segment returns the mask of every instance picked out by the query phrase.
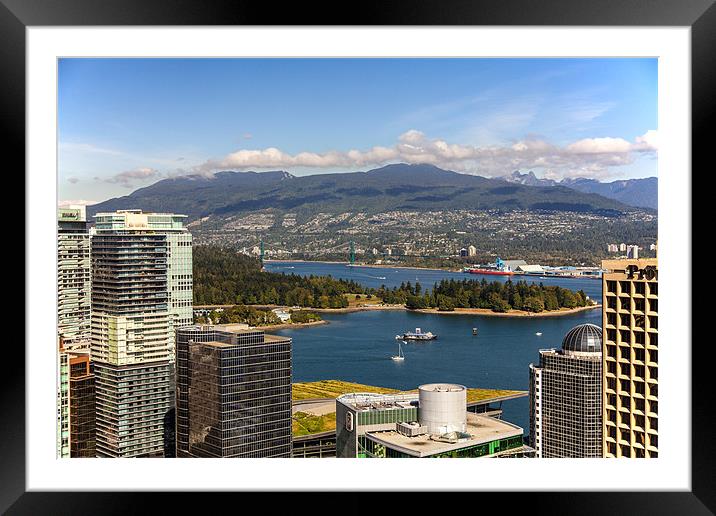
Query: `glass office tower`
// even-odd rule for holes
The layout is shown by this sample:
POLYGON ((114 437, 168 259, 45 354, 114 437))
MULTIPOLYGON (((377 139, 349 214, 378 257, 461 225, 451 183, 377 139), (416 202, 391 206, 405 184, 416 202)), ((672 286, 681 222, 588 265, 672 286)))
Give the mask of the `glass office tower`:
POLYGON ((69 352, 69 435, 70 457, 95 457, 96 453, 95 440, 95 386, 93 368, 88 352, 69 352))
POLYGON ((153 213, 144 213, 140 210, 123 210, 112 213, 95 214, 96 226, 91 240, 92 288, 92 357, 96 381, 97 432, 96 437, 97 457, 150 457, 173 456, 175 329, 192 323, 192 236, 183 225, 184 215, 153 213))
POLYGON ((602 352, 602 328, 592 324, 583 324, 571 329, 564 337, 561 350, 540 350, 540 361, 538 366, 530 364, 530 446, 535 449, 537 457, 595 458, 602 456, 602 352))
POLYGON ((292 411, 291 388, 291 339, 266 334, 259 330, 228 331, 219 326, 194 326, 177 329, 177 384, 176 397, 177 419, 177 457, 250 457, 290 457, 292 446, 291 419, 292 411))

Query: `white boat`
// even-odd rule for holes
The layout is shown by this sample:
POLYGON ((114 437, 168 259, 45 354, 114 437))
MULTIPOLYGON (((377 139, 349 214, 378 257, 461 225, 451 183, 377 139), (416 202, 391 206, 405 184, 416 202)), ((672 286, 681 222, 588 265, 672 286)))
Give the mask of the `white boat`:
POLYGON ((541 336, 542 334, 542 332, 536 332, 535 335, 537 336, 541 336))
POLYGON ((437 336, 431 332, 422 332, 420 328, 416 328, 414 332, 406 332, 402 335, 396 335, 396 339, 403 340, 418 340, 416 341, 432 340, 437 338, 437 336))
POLYGON ((377 277, 376 279, 384 280, 387 278, 385 277, 377 277))
POLYGON ((390 358, 394 361, 403 361, 405 357, 404 356, 402 352, 402 348, 399 341, 399 353, 397 356, 393 356, 390 358))

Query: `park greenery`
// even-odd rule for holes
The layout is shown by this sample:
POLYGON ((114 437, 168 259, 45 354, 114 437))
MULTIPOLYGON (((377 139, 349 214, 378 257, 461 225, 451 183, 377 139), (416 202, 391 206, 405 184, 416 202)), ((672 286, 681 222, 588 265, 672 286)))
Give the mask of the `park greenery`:
MULTIPOLYGON (((220 309, 216 309, 212 311, 206 316, 196 316, 194 322, 198 324, 228 324, 243 323, 253 327, 277 325, 283 323, 275 313, 268 309, 263 309, 252 306, 242 305, 236 305, 220 309)), ((293 310, 291 313, 291 323, 301 324, 315 322, 322 320, 317 313, 305 310, 293 310)))
MULTIPOLYGON (((194 305, 238 305, 217 315, 219 322, 245 322, 253 326, 276 324, 281 321, 269 310, 261 310, 247 305, 270 305, 306 308, 343 308, 360 303, 373 304, 379 298, 383 304, 398 304, 410 309, 437 309, 441 311, 453 311, 457 308, 489 309, 495 312, 518 310, 536 313, 581 307, 591 304, 582 290, 574 291, 560 287, 509 280, 505 282, 470 279, 444 279, 427 289, 419 283, 404 283, 396 287, 367 288, 354 281, 336 279, 330 276, 303 276, 262 271, 259 260, 231 250, 214 246, 196 246, 194 250, 194 305)), ((318 315, 295 309, 292 314, 293 322, 308 322, 319 320, 318 315)))
POLYGON ((444 279, 434 285, 431 290, 424 290, 418 281, 413 285, 408 282, 392 289, 381 288, 376 294, 388 304, 405 304, 406 308, 413 309, 436 308, 441 311, 452 311, 458 308, 470 308, 489 309, 495 312, 507 312, 511 310, 521 310, 536 313, 585 306, 589 304, 585 293, 581 290, 576 292, 556 286, 546 286, 542 284, 532 284, 525 281, 514 282, 510 280, 505 282, 468 279, 462 280, 444 279))
POLYGON ((313 276, 305 277, 293 274, 274 273, 262 271, 260 262, 255 258, 240 254, 225 248, 214 246, 196 246, 193 250, 194 305, 218 305, 222 304, 251 305, 275 305, 320 308, 343 308, 349 305, 344 293, 366 293, 366 289, 356 282, 337 279, 327 276, 313 276))

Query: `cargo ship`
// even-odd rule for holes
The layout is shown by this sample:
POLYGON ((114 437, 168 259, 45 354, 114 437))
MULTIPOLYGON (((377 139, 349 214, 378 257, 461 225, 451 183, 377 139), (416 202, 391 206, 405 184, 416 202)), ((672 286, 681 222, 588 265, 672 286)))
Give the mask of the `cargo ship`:
POLYGON ((473 274, 498 275, 513 275, 515 272, 505 270, 493 269, 480 268, 472 267, 467 267, 462 271, 473 274))
POLYGON ((497 275, 512 275, 515 273, 508 268, 498 256, 494 265, 492 264, 482 267, 483 266, 465 267, 463 270, 463 272, 474 274, 497 275))
POLYGON ((422 332, 421 328, 416 328, 414 332, 407 331, 402 335, 396 335, 396 340, 401 340, 405 341, 410 340, 432 340, 437 338, 437 335, 435 335, 431 332, 422 332))

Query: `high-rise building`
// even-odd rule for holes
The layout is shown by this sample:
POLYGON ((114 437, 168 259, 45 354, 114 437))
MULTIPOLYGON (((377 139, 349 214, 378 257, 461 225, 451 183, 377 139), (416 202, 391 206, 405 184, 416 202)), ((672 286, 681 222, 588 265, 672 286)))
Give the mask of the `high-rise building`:
POLYGON ((627 244, 623 243, 619 244, 619 251, 621 252, 625 252, 627 249, 627 244))
POLYGON ((468 256, 473 257, 471 256, 476 256, 477 252, 477 250, 475 246, 471 245, 467 247, 468 251, 468 256))
POLYGON ((638 259, 638 255, 639 247, 636 245, 629 245, 627 248, 627 258, 632 259, 638 259))
POLYGON ((70 456, 70 445, 69 440, 70 432, 69 428, 70 424, 69 405, 69 353, 64 349, 62 337, 58 337, 58 364, 56 380, 57 398, 57 432, 57 441, 56 446, 57 458, 66 458, 70 456))
POLYGON ((291 457, 292 446, 291 351, 291 339, 266 334, 261 330, 249 329, 234 331, 218 326, 189 326, 177 330, 176 457, 210 457, 217 458, 240 457, 250 458, 269 457, 291 457))
POLYGON ((608 252, 613 253, 617 253, 619 250, 619 246, 616 244, 608 244, 607 248, 608 252))
POLYGON ((183 225, 184 214, 144 213, 140 210, 124 210, 111 213, 95 214, 96 223, 91 243, 92 285, 92 358, 96 380, 96 439, 97 457, 131 457, 172 456, 174 452, 174 373, 176 328, 192 324, 192 236, 183 225))
POLYGON ((559 457, 578 458, 602 456, 602 328, 592 324, 584 324, 572 328, 564 337, 561 350, 552 349, 540 350, 539 366, 530 364, 530 446, 536 450, 536 456, 548 458, 559 457))
POLYGON ((71 206, 58 209, 57 228, 57 270, 58 334, 63 340, 64 349, 90 349, 90 319, 91 315, 90 292, 91 285, 90 274, 90 237, 86 222, 85 206, 71 206))
POLYGON ((70 457, 95 457, 96 453, 95 440, 96 436, 95 411, 95 386, 93 368, 88 351, 78 352, 70 352, 69 356, 69 435, 70 457))
POLYGON ((640 259, 636 260, 606 260, 602 262, 603 276, 603 456, 608 457, 658 457, 658 268, 656 259, 640 259))

